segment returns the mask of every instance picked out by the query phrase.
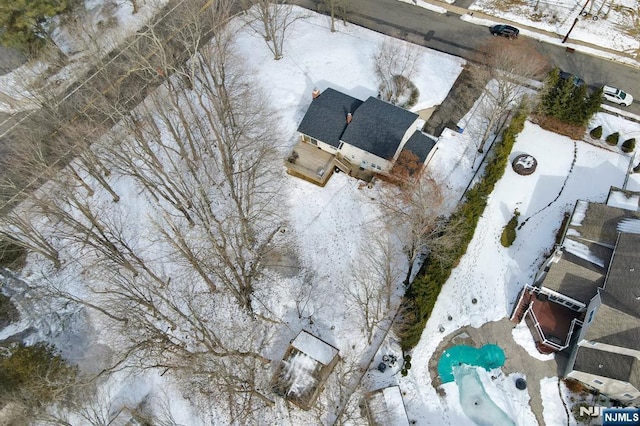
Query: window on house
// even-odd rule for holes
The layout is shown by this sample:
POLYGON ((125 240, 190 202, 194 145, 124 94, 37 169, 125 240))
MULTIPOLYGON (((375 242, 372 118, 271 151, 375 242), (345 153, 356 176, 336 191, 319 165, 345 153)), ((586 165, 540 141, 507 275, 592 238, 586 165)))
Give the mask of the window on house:
POLYGON ((603 385, 603 382, 597 379, 594 379, 593 382, 598 385, 603 385))
POLYGON ((377 169, 378 167, 376 164, 372 163, 371 162, 371 167, 377 169))
POLYGON ((595 312, 595 310, 592 310, 589 314, 588 320, 587 323, 591 323, 595 312))
POLYGON ((633 399, 634 396, 628 393, 625 393, 623 396, 629 399, 633 399))
POLYGON ((342 149, 342 148, 344 144, 345 143, 341 142, 339 144, 338 150, 342 149))

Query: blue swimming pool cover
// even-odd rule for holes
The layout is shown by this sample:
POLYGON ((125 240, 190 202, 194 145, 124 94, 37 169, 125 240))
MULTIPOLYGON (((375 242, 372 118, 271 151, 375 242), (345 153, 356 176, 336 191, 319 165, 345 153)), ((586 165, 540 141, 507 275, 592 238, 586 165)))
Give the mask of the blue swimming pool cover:
POLYGON ((478 349, 474 347, 466 345, 460 345, 454 346, 444 351, 438 363, 438 373, 443 383, 454 382, 453 369, 454 366, 458 366, 463 364, 483 367, 486 371, 503 366, 506 359, 504 352, 499 346, 492 344, 487 344, 478 349))

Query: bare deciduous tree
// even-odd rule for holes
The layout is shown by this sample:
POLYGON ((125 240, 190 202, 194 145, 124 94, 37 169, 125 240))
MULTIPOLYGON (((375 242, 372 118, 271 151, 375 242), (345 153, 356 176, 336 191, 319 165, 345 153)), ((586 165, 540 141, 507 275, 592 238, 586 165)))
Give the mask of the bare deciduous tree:
POLYGON ((416 267, 419 268, 427 253, 436 256, 446 256, 455 240, 450 233, 442 232, 446 229, 455 229, 455 225, 450 223, 443 214, 450 208, 438 182, 426 173, 418 179, 406 181, 401 186, 387 185, 382 189, 381 194, 377 201, 394 234, 402 244, 408 267, 404 281, 405 285, 409 285, 416 267))
POLYGON ((324 7, 329 11, 330 19, 330 24, 331 32, 336 32, 335 25, 336 19, 342 19, 346 26, 347 9, 348 5, 348 0, 323 0, 324 7))
POLYGON ((379 325, 387 316, 392 308, 392 297, 401 281, 401 272, 396 268, 397 260, 394 255, 394 250, 387 241, 376 239, 363 246, 356 264, 352 265, 352 277, 343 284, 343 289, 352 309, 356 312, 361 321, 361 327, 369 345, 370 344, 379 325))
POLYGON ((377 49, 373 56, 373 63, 374 71, 378 79, 380 96, 383 100, 397 103, 404 96, 411 83, 411 79, 419 69, 420 54, 416 47, 410 43, 398 40, 385 40, 379 44, 377 49))
POLYGON ((289 28, 296 20, 305 18, 298 11, 294 10, 293 6, 285 0, 243 0, 247 15, 247 24, 259 35, 264 39, 275 60, 280 60, 283 56, 283 47, 286 33, 289 28))
POLYGON ((472 66, 472 73, 476 85, 483 87, 483 94, 477 105, 475 116, 478 128, 474 130, 478 139, 478 152, 482 153, 485 145, 490 135, 497 131, 497 126, 504 117, 507 111, 519 101, 527 92, 531 92, 529 81, 538 78, 546 73, 549 68, 548 61, 540 54, 532 43, 526 40, 506 40, 502 38, 493 38, 479 47, 475 63, 472 66))

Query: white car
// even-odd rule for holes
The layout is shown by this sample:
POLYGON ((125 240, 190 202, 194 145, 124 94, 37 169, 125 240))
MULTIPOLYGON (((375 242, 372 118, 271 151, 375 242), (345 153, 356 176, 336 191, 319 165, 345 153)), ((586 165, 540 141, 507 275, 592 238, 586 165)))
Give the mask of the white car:
POLYGON ((619 105, 625 106, 629 106, 633 101, 633 97, 629 94, 619 89, 613 87, 607 86, 603 86, 603 95, 606 100, 619 105))

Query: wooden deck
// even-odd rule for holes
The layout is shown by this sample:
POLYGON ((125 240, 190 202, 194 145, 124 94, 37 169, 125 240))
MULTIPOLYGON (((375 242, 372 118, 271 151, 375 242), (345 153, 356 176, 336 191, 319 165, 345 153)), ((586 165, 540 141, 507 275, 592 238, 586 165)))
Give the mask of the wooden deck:
MULTIPOLYGON (((537 344, 545 344, 540 340, 545 340, 561 346, 568 344, 569 335, 571 330, 574 319, 578 321, 583 320, 584 314, 577 312, 562 305, 549 300, 545 297, 541 297, 530 290, 524 289, 522 296, 514 310, 513 321, 518 322, 523 319, 524 313, 530 308, 534 316, 526 315, 526 322, 532 333, 537 344), (536 320, 542 335, 535 325, 536 320)), ((552 351, 551 347, 544 345, 552 351)))
POLYGON ((306 180, 321 186, 324 186, 333 172, 334 168, 334 160, 335 156, 322 150, 315 146, 305 142, 301 141, 294 148, 291 154, 284 162, 287 172, 292 175, 306 180))

